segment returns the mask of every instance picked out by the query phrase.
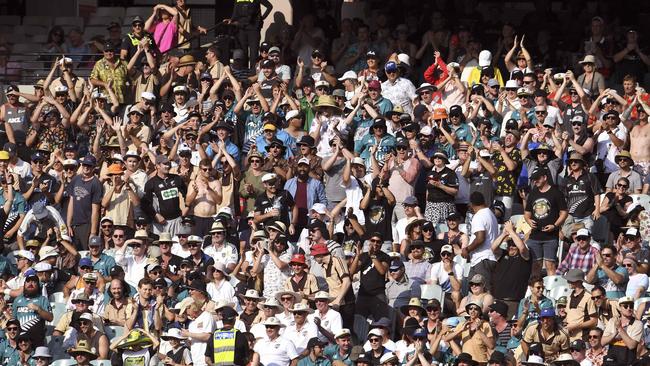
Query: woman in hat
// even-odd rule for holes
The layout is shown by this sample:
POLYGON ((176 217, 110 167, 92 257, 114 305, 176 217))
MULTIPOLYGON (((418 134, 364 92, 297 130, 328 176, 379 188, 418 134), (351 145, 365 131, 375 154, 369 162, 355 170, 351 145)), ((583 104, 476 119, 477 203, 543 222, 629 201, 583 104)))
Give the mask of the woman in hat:
POLYGON ((171 348, 167 353, 163 355, 159 353, 159 357, 165 365, 171 365, 175 366, 178 365, 183 366, 192 364, 192 360, 190 350, 185 344, 186 337, 182 336, 179 328, 171 328, 166 332, 162 334, 161 339, 168 342, 171 348))
POLYGON ((342 111, 331 96, 324 95, 319 97, 313 108, 316 113, 310 130, 310 134, 317 143, 317 155, 323 158, 331 155, 331 148, 330 141, 346 132, 348 125, 343 123, 345 118, 342 114, 342 111))
POLYGON ((482 319, 483 310, 481 304, 477 302, 469 302, 466 306, 465 310, 469 316, 467 320, 461 323, 443 337, 446 342, 450 342, 455 340, 459 342, 463 352, 470 354, 474 360, 480 363, 487 363, 490 351, 494 348, 494 334, 489 322, 482 319))
POLYGON ((432 159, 434 166, 427 176, 426 189, 427 187, 425 215, 426 219, 435 224, 440 223, 444 223, 444 221, 450 214, 455 212, 455 206, 454 199, 458 192, 458 179, 455 173, 445 165, 449 163, 446 153, 439 151, 434 154, 432 159))
POLYGON ((225 301, 235 301, 238 307, 239 306, 238 301, 236 298, 236 292, 230 281, 230 277, 226 272, 226 266, 221 262, 217 262, 213 265, 207 267, 207 278, 212 278, 212 281, 208 282, 206 289, 211 299, 215 302, 222 300, 225 301))
POLYGON ((461 300, 460 305, 457 310, 457 315, 466 315, 466 304, 474 302, 482 304, 482 312, 487 312, 490 306, 494 301, 493 296, 486 290, 485 285, 485 281, 482 275, 476 274, 470 279, 469 284, 470 290, 467 296, 466 296, 461 300))
POLYGON ((401 312, 404 317, 403 326, 406 326, 407 321, 410 319, 415 319, 419 325, 425 319, 426 311, 422 304, 420 299, 416 297, 412 297, 407 305, 402 306, 400 309, 401 312))
POLYGON ((597 71, 596 64, 596 57, 593 55, 585 55, 583 59, 579 62, 582 66, 584 73, 580 75, 577 79, 578 84, 584 89, 587 89, 594 94, 598 94, 602 93, 605 89, 605 80, 602 74, 597 71))
POLYGON ((264 162, 263 156, 257 150, 252 150, 248 155, 244 163, 243 164, 246 169, 243 173, 239 186, 239 191, 240 197, 246 200, 245 212, 241 212, 243 216, 246 212, 254 212, 255 206, 255 201, 258 196, 264 192, 264 186, 262 183, 262 176, 267 173, 262 169, 264 162))

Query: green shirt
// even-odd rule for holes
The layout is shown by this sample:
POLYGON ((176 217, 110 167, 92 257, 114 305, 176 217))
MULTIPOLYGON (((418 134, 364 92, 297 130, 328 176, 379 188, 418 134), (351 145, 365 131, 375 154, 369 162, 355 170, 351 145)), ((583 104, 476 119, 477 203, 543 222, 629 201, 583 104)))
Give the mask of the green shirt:
POLYGON ((326 357, 333 362, 338 360, 342 362, 348 366, 353 366, 354 362, 350 360, 350 356, 351 352, 349 352, 343 357, 339 354, 340 346, 336 344, 331 344, 326 347, 323 353, 325 357, 326 357))

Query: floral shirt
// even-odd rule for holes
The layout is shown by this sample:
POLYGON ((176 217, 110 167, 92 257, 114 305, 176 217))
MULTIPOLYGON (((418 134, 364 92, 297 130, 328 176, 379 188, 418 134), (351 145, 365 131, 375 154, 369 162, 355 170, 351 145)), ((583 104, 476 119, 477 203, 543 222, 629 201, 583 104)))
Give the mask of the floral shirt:
POLYGON ((517 180, 521 167, 522 160, 520 151, 518 148, 514 148, 508 155, 515 163, 516 167, 514 171, 509 171, 500 153, 496 152, 493 156, 493 159, 496 170, 496 185, 495 194, 498 196, 512 196, 516 193, 515 190, 517 184, 517 180))
POLYGON ((63 149, 65 145, 68 140, 68 133, 61 123, 56 123, 56 124, 47 128, 43 128, 36 130, 31 126, 28 132, 28 136, 32 131, 36 131, 38 135, 38 146, 41 146, 46 143, 49 147, 49 151, 53 151, 58 148, 63 149))
POLYGON ((128 72, 126 63, 120 59, 116 59, 113 68, 106 59, 102 58, 101 60, 97 61, 91 72, 90 78, 100 80, 104 82, 112 81, 112 87, 120 104, 125 103, 126 83, 128 79, 128 72))

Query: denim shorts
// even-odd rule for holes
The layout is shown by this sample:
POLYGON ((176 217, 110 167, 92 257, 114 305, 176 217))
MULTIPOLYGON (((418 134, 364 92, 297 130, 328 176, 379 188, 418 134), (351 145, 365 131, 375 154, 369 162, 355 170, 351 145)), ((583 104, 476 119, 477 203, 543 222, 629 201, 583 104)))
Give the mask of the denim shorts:
POLYGON ((534 260, 545 260, 550 261, 557 262, 558 239, 548 240, 537 240, 529 239, 526 243, 531 253, 531 258, 534 260))

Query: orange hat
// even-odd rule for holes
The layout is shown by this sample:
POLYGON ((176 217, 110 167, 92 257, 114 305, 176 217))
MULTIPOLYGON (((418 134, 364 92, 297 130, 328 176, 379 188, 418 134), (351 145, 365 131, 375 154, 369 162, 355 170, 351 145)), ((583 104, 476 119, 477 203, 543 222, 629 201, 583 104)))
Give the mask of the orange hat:
POLYGON ((446 119, 448 118, 448 114, 445 108, 436 108, 433 113, 433 119, 437 120, 440 119, 446 119))
POLYGON ((122 174, 124 170, 121 164, 115 163, 113 164, 111 164, 108 168, 107 174, 111 175, 116 174, 122 174))

